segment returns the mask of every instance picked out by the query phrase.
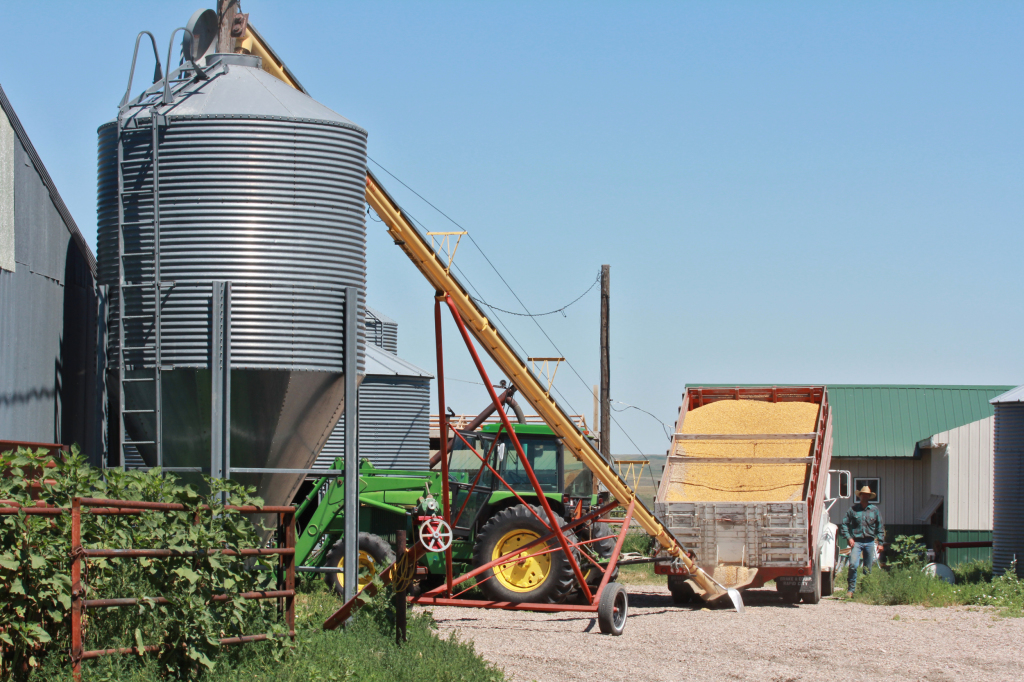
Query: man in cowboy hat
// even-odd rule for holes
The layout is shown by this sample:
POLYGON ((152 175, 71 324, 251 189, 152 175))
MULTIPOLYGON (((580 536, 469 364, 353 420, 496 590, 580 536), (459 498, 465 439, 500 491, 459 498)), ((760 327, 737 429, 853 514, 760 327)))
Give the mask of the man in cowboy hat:
POLYGON ((840 536, 846 539, 850 548, 847 597, 851 599, 856 589, 857 573, 862 562, 865 566, 865 572, 869 572, 877 559, 876 544, 881 545, 884 541, 884 526, 881 513, 871 501, 878 496, 866 485, 857 491, 858 502, 849 509, 839 528, 840 536))

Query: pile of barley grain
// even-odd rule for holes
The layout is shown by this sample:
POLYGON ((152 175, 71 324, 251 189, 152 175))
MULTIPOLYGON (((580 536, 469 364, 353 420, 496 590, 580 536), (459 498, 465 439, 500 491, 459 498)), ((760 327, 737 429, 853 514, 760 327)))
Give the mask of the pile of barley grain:
MULTIPOLYGON (((802 499, 808 465, 683 463, 672 459, 666 501, 796 501, 802 499)), ((683 434, 739 434, 810 433, 815 431, 818 409, 817 404, 800 402, 771 403, 761 401, 730 400, 715 402, 688 412, 683 423, 683 434)), ((748 457, 809 457, 812 453, 810 440, 775 441, 677 441, 673 455, 712 458, 748 457)))

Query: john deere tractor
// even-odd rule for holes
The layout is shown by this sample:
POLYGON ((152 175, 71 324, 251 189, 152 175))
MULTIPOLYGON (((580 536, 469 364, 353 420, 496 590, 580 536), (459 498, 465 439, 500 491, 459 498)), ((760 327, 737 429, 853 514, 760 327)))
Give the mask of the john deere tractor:
MULTIPOLYGON (((550 532, 536 517, 546 518, 513 444, 497 423, 454 439, 449 461, 453 570, 456 575, 487 563, 550 532), (489 455, 489 463, 533 510, 528 508, 486 467, 481 470, 481 457, 489 455)), ((419 525, 417 520, 432 515, 443 516, 441 471, 379 470, 364 458, 360 467, 360 511, 359 526, 360 588, 394 559, 396 531, 405 529, 412 543, 419 525)), ((572 456, 566 458, 561 442, 546 425, 517 424, 513 428, 553 510, 567 520, 582 514, 597 502, 591 472, 572 456)), ((578 590, 572 569, 561 549, 486 571, 477 578, 485 598, 498 601, 556 603, 572 600, 578 590)), ((343 507, 344 486, 341 479, 320 479, 297 512, 305 522, 295 544, 299 565, 338 568, 344 567, 343 507)), ((614 538, 606 523, 593 523, 577 527, 575 538, 606 538, 580 547, 599 563, 606 562, 614 547, 614 538)), ((417 573, 421 589, 442 584, 445 573, 444 553, 431 551, 422 558, 417 573)), ((596 587, 603 575, 585 558, 580 562, 588 583, 596 587)), ((343 594, 343 573, 326 573, 326 580, 339 594, 343 594)), ((557 540, 550 540, 547 549, 559 548, 557 540)), ((341 459, 333 466, 343 468, 341 459)))

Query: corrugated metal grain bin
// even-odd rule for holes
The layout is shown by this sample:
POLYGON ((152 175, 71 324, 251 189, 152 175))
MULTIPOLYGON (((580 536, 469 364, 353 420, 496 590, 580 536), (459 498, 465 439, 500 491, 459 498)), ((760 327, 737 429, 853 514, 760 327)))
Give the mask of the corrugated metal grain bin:
MULTIPOLYGON (((377 468, 388 469, 424 470, 429 468, 429 415, 431 374, 373 345, 368 345, 366 352, 366 374, 359 389, 358 425, 359 457, 369 459, 377 468)), ((317 460, 316 467, 328 468, 335 458, 344 456, 344 428, 340 423, 334 430, 317 460)))
POLYGON ((393 354, 398 355, 398 327, 397 322, 367 305, 365 322, 367 341, 393 354))
MULTIPOLYGON (((358 320, 363 316, 365 281, 364 193, 367 131, 260 69, 260 59, 244 55, 207 56, 206 78, 187 81, 173 97, 174 103, 122 109, 118 119, 99 127, 98 196, 99 282, 111 286, 109 337, 113 391, 117 396, 119 359, 118 316, 124 313, 125 375, 153 369, 155 343, 153 282, 155 278, 152 109, 163 117, 158 143, 161 310, 164 466, 210 467, 211 442, 211 373, 214 281, 230 282, 231 466, 309 468, 342 413, 344 353, 355 352, 361 369, 365 331, 360 324, 358 349, 343 348, 344 287, 358 288, 358 320), (119 266, 126 282, 137 286, 118 295, 119 266)), ((155 441, 154 397, 141 382, 125 392, 126 427, 133 441, 155 441)), ((289 502, 301 476, 231 476, 256 485, 269 505, 289 502)), ((155 446, 142 444, 138 450, 148 466, 156 463, 155 446)))
POLYGON ((1002 575, 1016 559, 1016 572, 1019 577, 1024 577, 1024 504, 1024 385, 995 398, 991 401, 995 408, 995 417, 993 525, 993 571, 995 575, 1002 575))

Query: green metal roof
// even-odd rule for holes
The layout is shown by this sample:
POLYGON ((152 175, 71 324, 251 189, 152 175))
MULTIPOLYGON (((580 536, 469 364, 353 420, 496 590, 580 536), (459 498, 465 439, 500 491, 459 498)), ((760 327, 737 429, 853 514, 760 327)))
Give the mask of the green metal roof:
POLYGON ((908 458, 921 457, 916 445, 922 439, 994 415, 994 409, 988 401, 1013 387, 1003 386, 850 385, 831 385, 827 386, 833 421, 833 457, 908 458))

